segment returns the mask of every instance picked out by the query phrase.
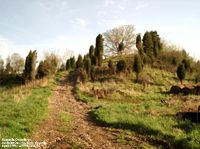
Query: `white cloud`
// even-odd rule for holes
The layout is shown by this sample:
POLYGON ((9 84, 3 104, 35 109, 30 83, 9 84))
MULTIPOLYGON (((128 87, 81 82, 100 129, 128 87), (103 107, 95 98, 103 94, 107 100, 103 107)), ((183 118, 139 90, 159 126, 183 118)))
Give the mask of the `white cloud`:
POLYGON ((138 1, 138 2, 135 9, 137 10, 135 11, 138 11, 145 8, 149 6, 149 3, 140 1, 138 1))
POLYGON ((84 27, 88 25, 89 24, 85 19, 81 18, 75 18, 75 19, 70 21, 70 22, 79 26, 84 27))

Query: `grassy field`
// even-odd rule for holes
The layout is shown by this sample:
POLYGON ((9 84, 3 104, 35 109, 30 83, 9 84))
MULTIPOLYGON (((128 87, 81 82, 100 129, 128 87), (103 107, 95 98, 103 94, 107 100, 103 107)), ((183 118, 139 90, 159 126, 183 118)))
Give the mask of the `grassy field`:
MULTIPOLYGON (((94 121, 101 125, 122 129, 122 134, 128 131, 129 136, 137 136, 149 144, 157 148, 171 147, 180 148, 199 148, 200 144, 200 126, 187 120, 181 120, 176 117, 176 113, 190 109, 196 109, 200 103, 200 96, 193 96, 172 95, 166 94, 172 85, 176 85, 179 83, 176 77, 176 74, 161 70, 145 67, 142 75, 148 78, 150 84, 145 87, 141 84, 134 82, 136 76, 132 73, 127 76, 115 76, 119 79, 113 79, 102 82, 96 81, 94 84, 90 82, 77 85, 75 92, 78 99, 93 106, 93 109, 90 113, 94 121), (91 92, 93 92, 92 88, 97 89, 102 89, 111 91, 103 98, 99 99, 91 92)), ((127 142, 125 137, 120 137, 120 142, 127 142)), ((184 84, 191 83, 186 80, 184 84)))
POLYGON ((47 79, 39 80, 36 81, 27 85, 15 86, 4 86, 0 87, 0 93, 1 91, 0 98, 0 139, 3 138, 28 138, 34 131, 35 125, 48 115, 48 97, 50 97, 52 90, 55 86, 56 84, 56 80, 62 76, 64 74, 58 74, 53 78, 51 77, 47 79))

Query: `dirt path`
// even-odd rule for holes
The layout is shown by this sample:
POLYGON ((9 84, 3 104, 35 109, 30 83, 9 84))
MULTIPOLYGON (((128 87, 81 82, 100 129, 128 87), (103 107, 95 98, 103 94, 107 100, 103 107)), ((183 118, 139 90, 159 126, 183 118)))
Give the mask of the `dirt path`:
POLYGON ((40 148, 63 149, 71 148, 71 142, 81 145, 81 147, 92 149, 106 149, 133 148, 129 146, 115 143, 114 138, 116 134, 103 127, 99 127, 89 120, 88 112, 91 108, 90 106, 84 103, 76 101, 73 95, 72 90, 72 86, 64 80, 62 80, 53 92, 52 96, 49 100, 49 117, 38 125, 35 135, 33 136, 33 140, 38 141, 46 141, 48 145, 44 146, 40 146, 40 148), (59 119, 60 112, 70 114, 73 118, 72 123, 71 121, 69 125, 73 127, 68 131, 64 133, 59 131, 60 126, 61 128, 61 123, 59 119))

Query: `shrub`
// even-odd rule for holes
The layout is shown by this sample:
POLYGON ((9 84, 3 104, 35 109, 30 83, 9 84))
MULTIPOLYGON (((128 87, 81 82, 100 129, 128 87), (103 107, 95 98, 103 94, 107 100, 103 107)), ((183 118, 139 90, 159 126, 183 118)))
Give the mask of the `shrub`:
POLYGON ((47 64, 46 61, 41 61, 39 64, 37 71, 37 73, 36 77, 39 79, 40 79, 48 75, 49 73, 48 68, 46 64, 47 64))
POLYGON ((48 54, 50 53, 46 53, 45 58, 45 60, 40 62, 40 63, 37 70, 37 78, 42 78, 49 75, 55 74, 57 70, 58 62, 58 58, 54 53, 48 54))
POLYGON ((118 60, 117 67, 117 71, 120 72, 127 70, 126 69, 126 64, 125 60, 120 60, 119 62, 118 60))
POLYGON ((55 74, 57 70, 58 66, 59 60, 58 56, 54 53, 45 53, 45 59, 44 60, 45 66, 48 70, 50 75, 51 74, 55 74))
POLYGON ((183 63, 182 63, 180 64, 179 65, 177 69, 177 75, 179 79, 181 82, 182 85, 182 82, 185 77, 185 67, 183 63))
POLYGON ((64 64, 60 64, 62 65, 60 66, 59 71, 64 71, 65 69, 65 65, 64 64))

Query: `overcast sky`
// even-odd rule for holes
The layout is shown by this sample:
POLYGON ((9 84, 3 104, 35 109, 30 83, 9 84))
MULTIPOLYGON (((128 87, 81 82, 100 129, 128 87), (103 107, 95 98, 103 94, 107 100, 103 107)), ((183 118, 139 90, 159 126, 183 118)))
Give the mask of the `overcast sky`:
POLYGON ((90 45, 95 43, 95 39, 98 34, 119 25, 133 24, 136 29, 136 33, 143 33, 147 30, 157 30, 161 37, 184 48, 192 56, 200 60, 200 37, 200 0, 0 0, 0 55, 5 58, 9 54, 16 52, 20 53, 24 57, 27 55, 30 49, 37 49, 40 56, 42 55, 42 51, 55 50, 65 54, 66 49, 74 51, 75 54, 80 53, 85 54, 88 50, 90 45))

